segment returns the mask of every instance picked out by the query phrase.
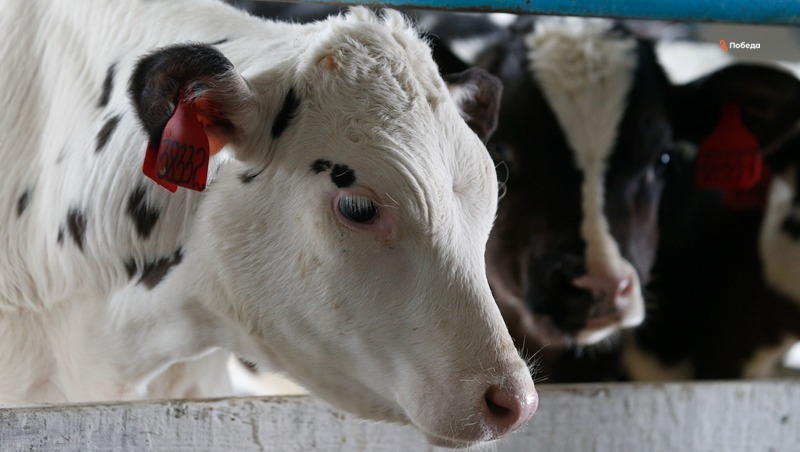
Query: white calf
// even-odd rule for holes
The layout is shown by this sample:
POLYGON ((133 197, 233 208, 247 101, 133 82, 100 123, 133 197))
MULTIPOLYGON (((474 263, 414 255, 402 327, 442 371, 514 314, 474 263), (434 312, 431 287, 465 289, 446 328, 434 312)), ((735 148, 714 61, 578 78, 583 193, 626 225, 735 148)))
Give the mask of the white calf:
MULTIPOLYGON (((253 18, 215 1, 110 1, 0 0, 1 62, 0 166, 6 169, 0 197, 3 225, 0 231, 0 403, 77 401, 145 397, 147 384, 174 363, 223 349, 287 372, 315 394, 364 417, 414 424, 432 443, 459 446, 500 437, 524 423, 534 413, 538 401, 526 363, 517 354, 493 300, 485 275, 483 252, 496 209, 497 181, 490 157, 462 117, 478 122, 496 114, 499 84, 480 71, 462 76, 453 101, 424 43, 397 13, 387 11, 382 19, 363 9, 311 25, 276 23, 253 18), (180 188, 172 194, 141 174, 145 148, 186 138, 163 131, 174 111, 184 112, 209 142, 192 157, 211 156, 208 189, 202 193, 180 188)), ((193 163, 158 160, 167 172, 153 171, 156 178, 192 184, 198 181, 193 163)))

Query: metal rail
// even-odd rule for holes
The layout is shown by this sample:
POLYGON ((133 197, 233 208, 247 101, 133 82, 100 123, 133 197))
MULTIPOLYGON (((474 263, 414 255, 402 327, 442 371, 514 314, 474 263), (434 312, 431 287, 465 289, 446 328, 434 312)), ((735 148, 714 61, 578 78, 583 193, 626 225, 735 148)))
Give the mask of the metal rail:
POLYGON ((800 0, 382 0, 378 1, 366 0, 314 0, 313 3, 366 4, 400 7, 468 11, 484 11, 541 14, 623 18, 628 19, 651 19, 702 22, 724 22, 781 25, 800 25, 800 0))

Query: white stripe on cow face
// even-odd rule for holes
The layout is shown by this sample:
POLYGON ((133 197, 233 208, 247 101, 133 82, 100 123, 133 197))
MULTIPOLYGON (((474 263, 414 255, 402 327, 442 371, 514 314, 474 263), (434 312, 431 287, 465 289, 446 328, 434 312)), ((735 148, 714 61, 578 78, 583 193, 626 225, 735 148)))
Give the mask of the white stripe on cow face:
MULTIPOLYGON (((613 23, 602 19, 550 18, 538 21, 534 30, 526 39, 530 70, 559 121, 570 146, 573 150, 576 164, 583 174, 581 235, 586 244, 586 261, 588 276, 616 281, 629 280, 635 293, 631 308, 624 314, 623 325, 636 325, 642 320, 643 312, 638 277, 631 264, 621 256, 618 244, 610 233, 609 222, 604 213, 605 175, 609 158, 614 148, 617 131, 625 109, 627 96, 633 82, 633 76, 637 63, 635 39, 616 34, 612 29, 613 23)), ((576 285, 583 284, 576 280, 576 285)))

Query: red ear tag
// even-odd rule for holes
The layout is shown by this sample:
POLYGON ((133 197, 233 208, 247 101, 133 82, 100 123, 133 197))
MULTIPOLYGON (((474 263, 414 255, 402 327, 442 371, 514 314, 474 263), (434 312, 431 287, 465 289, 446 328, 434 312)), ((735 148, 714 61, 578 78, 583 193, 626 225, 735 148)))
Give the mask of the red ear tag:
POLYGON ((181 93, 174 113, 165 126, 161 139, 160 146, 156 152, 152 145, 148 147, 143 168, 145 174, 156 182, 172 192, 179 186, 198 191, 204 190, 206 185, 209 160, 209 142, 203 126, 197 118, 197 113, 193 107, 185 103, 181 93))
POLYGON ((767 165, 763 165, 762 170, 762 176, 756 185, 748 189, 730 189, 725 191, 723 202, 729 207, 734 210, 741 211, 762 211, 766 208, 771 180, 771 173, 767 165))
POLYGON ((755 137, 746 127, 742 121, 740 107, 736 104, 730 103, 723 106, 720 119, 715 128, 710 134, 700 145, 696 161, 695 183, 701 189, 748 189, 756 185, 761 178, 763 163, 759 145, 755 137))

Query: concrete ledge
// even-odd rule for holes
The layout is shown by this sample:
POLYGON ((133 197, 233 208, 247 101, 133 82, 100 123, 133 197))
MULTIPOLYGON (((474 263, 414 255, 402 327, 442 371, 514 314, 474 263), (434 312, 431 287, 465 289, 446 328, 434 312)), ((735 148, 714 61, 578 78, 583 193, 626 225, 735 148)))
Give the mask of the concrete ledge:
MULTIPOLYGON (((190 401, 161 401, 94 405, 46 406, 0 409, 0 451, 56 450, 75 451, 100 450, 127 451, 157 450, 170 451, 301 451, 316 450, 417 451, 440 450, 427 445, 413 428, 359 420, 311 397, 280 397, 276 398, 243 398, 190 401)), ((498 451, 747 451, 800 451, 800 381, 778 381, 684 384, 540 385, 540 408, 533 421, 522 432, 496 445, 498 451)))

